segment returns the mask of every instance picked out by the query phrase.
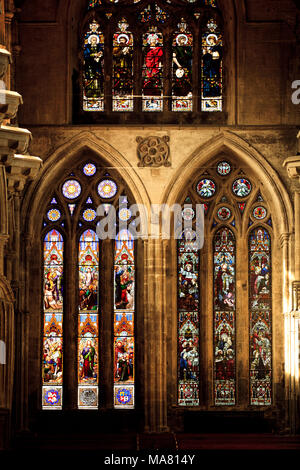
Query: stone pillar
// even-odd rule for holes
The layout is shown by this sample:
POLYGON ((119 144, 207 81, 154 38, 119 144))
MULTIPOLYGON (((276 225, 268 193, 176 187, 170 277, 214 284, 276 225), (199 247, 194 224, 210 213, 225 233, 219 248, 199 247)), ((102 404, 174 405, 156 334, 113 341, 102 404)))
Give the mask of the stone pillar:
MULTIPOLYGON (((294 184, 294 224, 295 230, 293 259, 294 261, 294 282, 290 286, 290 290, 292 294, 292 307, 291 311, 287 312, 285 321, 286 329, 285 333, 286 337, 286 376, 288 392, 289 424, 290 432, 295 433, 299 430, 299 338, 300 303, 299 301, 300 297, 300 156, 298 151, 298 156, 293 156, 286 159, 283 165, 286 167, 288 175, 294 184)), ((298 135, 298 148, 300 151, 300 132, 298 135)))
MULTIPOLYGON (((23 320, 16 336, 15 331, 15 313, 20 311, 18 293, 20 277, 20 271, 19 267, 21 234, 20 229, 20 197, 26 183, 36 177, 41 166, 42 162, 39 158, 28 155, 28 150, 31 139, 31 134, 27 129, 23 129, 6 124, 17 115, 18 106, 22 103, 22 97, 17 93, 2 87, 0 91, 0 340, 5 346, 5 357, 0 366, 0 449, 8 447, 11 427, 12 396, 14 388, 15 345, 16 339, 20 347, 19 349, 18 364, 27 364, 28 352, 25 347, 28 343, 28 319, 23 320), (5 264, 6 255, 6 245, 9 257, 5 264), (12 287, 14 288, 16 295, 14 295, 12 287)), ((6 49, 0 48, 0 80, 5 80, 9 83, 8 67, 11 62, 11 55, 6 49)), ((22 401, 27 397, 28 376, 26 367, 17 369, 23 378, 18 382, 24 384, 22 392, 15 386, 22 401)))
POLYGON ((164 242, 160 239, 149 239, 144 242, 145 278, 144 290, 145 294, 144 299, 144 332, 145 336, 144 349, 144 363, 145 375, 144 379, 145 395, 145 432, 164 432, 168 431, 167 422, 167 389, 166 384, 167 362, 166 339, 166 317, 164 310, 164 263, 163 248, 164 242))

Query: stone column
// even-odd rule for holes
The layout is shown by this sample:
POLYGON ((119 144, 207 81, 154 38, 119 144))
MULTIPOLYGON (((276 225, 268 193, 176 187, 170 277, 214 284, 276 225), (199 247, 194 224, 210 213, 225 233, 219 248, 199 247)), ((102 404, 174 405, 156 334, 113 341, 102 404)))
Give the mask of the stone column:
MULTIPOLYGON (((286 167, 288 175, 294 184, 294 223, 295 231, 293 260, 294 258, 294 281, 290 287, 290 291, 292 291, 292 307, 291 311, 287 312, 285 321, 286 327, 286 365, 288 393, 289 415, 289 426, 290 432, 295 433, 299 425, 299 346, 299 332, 298 332, 300 313, 300 305, 299 301, 300 297, 300 156, 298 151, 298 156, 293 156, 286 159, 283 165, 286 167)), ((300 131, 298 137, 298 150, 300 150, 300 131)))
POLYGON ((144 255, 145 283, 143 287, 145 293, 144 298, 144 333, 145 337, 144 348, 144 362, 145 376, 144 380, 145 394, 145 432, 164 432, 168 431, 167 422, 167 394, 166 381, 167 363, 166 340, 166 315, 164 315, 164 295, 163 297, 165 275, 163 249, 164 242, 160 239, 149 239, 144 242, 144 255))
MULTIPOLYGON (((15 314, 23 308, 19 306, 20 256, 20 245, 21 241, 20 224, 20 198, 26 183, 37 176, 42 163, 41 159, 28 155, 28 150, 31 139, 31 134, 27 129, 23 129, 6 124, 17 115, 18 106, 22 103, 22 97, 17 93, 1 87, 0 92, 0 339, 5 346, 6 355, 0 366, 0 449, 6 448, 9 444, 11 422, 12 398, 14 387, 22 402, 26 401, 28 384, 27 365, 28 351, 25 347, 28 343, 28 319, 26 315, 21 321, 17 321, 18 329, 16 335, 15 328, 15 314), (15 374, 15 339, 18 344, 18 364, 26 365, 18 369, 21 378, 16 386, 14 382, 15 374), (4 263, 6 256, 5 245, 7 246, 8 260, 4 263), (14 288, 16 295, 14 295, 12 287, 14 288), (21 390, 17 387, 22 384, 21 390)), ((0 48, 0 80, 5 80, 9 83, 8 67, 11 62, 11 55, 5 48, 0 48)))

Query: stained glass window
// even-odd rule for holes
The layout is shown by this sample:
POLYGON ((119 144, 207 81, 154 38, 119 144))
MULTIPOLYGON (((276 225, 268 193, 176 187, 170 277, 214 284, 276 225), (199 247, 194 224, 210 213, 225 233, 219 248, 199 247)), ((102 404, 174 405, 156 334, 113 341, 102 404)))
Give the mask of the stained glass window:
POLYGON ((186 22, 182 19, 178 25, 178 29, 173 38, 172 57, 172 111, 192 111, 192 79, 193 43, 193 35, 188 30, 186 22))
MULTIPOLYGON (((174 3, 170 0, 149 2, 136 0, 91 0, 87 2, 88 10, 83 40, 84 44, 83 56, 81 61, 82 79, 83 111, 102 112, 92 118, 102 122, 110 117, 113 122, 121 122, 125 119, 131 122, 140 122, 140 112, 158 112, 162 113, 223 111, 223 48, 224 40, 221 27, 222 19, 215 0, 178 0, 174 3), (113 26, 112 19, 119 14, 116 20, 117 26, 113 26), (200 48, 195 47, 195 37, 200 43, 200 48), (124 118, 119 112, 131 113, 124 118)), ((147 122, 153 118, 146 114, 143 119, 147 122)), ((82 117, 85 113, 79 112, 82 117)), ((172 114, 174 120, 176 115, 172 114)))
POLYGON ((135 341, 134 337, 135 303, 135 270, 134 241, 131 233, 127 230, 121 230, 118 235, 115 242, 114 275, 114 288, 115 292, 114 299, 114 363, 113 367, 114 377, 114 407, 118 409, 123 408, 134 408, 135 404, 135 389, 134 385, 135 371, 135 341))
POLYGON ((99 330, 98 332, 99 316, 98 303, 99 289, 98 283, 99 277, 99 241, 96 233, 92 230, 88 229, 81 235, 79 243, 79 257, 78 261, 79 273, 79 307, 78 330, 78 408, 98 408, 98 378, 99 374, 98 367, 99 362, 98 358, 99 350, 98 340, 99 330))
POLYGON ((42 369, 42 409, 62 409, 63 385, 63 263, 64 243, 62 235, 54 229, 47 233, 44 239, 43 256, 44 256, 43 297, 43 346, 42 369))
POLYGON ((89 30, 86 32, 84 40, 84 54, 83 97, 83 109, 86 111, 104 111, 104 36, 100 29, 100 25, 94 20, 89 26, 89 30))
POLYGON ((222 111, 222 49, 223 41, 221 32, 215 20, 211 19, 207 24, 206 29, 202 37, 202 105, 201 107, 202 111, 222 111))
POLYGON ((250 303, 249 307, 250 311, 250 405, 270 405, 272 400, 272 296, 271 273, 271 240, 269 232, 265 228, 259 227, 252 230, 249 237, 249 289, 250 303))
POLYGON ((119 30, 114 34, 113 41, 113 111, 133 111, 133 75, 134 71, 133 64, 133 34, 128 31, 128 22, 123 18, 118 24, 119 30))
POLYGON ((68 407, 86 410, 93 410, 105 407, 107 403, 113 402, 116 409, 133 409, 135 405, 135 244, 132 234, 123 228, 133 215, 127 205, 129 198, 124 194, 125 188, 123 182, 111 177, 107 170, 90 162, 84 162, 72 170, 68 169, 57 186, 55 193, 51 195, 43 217, 43 227, 49 227, 43 241, 43 329, 42 334, 43 352, 41 369, 42 383, 42 409, 63 410, 63 392, 70 400, 68 407), (119 233, 117 237, 102 244, 97 228, 101 217, 95 209, 103 204, 104 218, 113 206, 118 217, 119 233), (105 366, 103 351, 111 351, 109 365, 105 366), (63 388, 63 366, 68 379, 63 388), (69 308, 64 312, 64 305, 75 306, 75 311, 69 308), (115 254, 114 258, 107 257, 108 252, 115 254), (76 389, 76 399, 70 391, 76 389), (70 374, 70 368, 75 369, 75 374, 70 374), (63 348, 69 353, 63 356, 63 348), (64 231, 62 236, 57 226, 64 231), (117 199, 118 192, 123 195, 117 199), (106 255, 102 254, 105 246, 106 255), (106 396, 109 388, 110 396, 106 396))
POLYGON ((163 34, 155 27, 151 27, 148 32, 143 35, 143 69, 142 74, 143 78, 142 91, 142 100, 143 104, 142 107, 143 111, 163 111, 163 54, 164 56, 163 47, 163 34))
POLYGON ((232 231, 225 227, 217 231, 214 240, 214 397, 215 405, 234 405, 236 393, 235 374, 235 272, 236 268, 235 251, 235 238, 232 231))
POLYGON ((178 241, 178 377, 178 404, 182 406, 195 406, 199 405, 199 325, 200 321, 199 317, 200 313, 199 270, 199 250, 191 241, 184 239, 178 241))

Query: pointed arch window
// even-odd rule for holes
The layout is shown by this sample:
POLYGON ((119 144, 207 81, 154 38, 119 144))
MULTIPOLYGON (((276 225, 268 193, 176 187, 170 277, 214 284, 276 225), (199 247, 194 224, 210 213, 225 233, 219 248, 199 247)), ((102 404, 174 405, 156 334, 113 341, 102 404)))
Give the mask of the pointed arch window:
POLYGON ((177 118, 175 113, 181 112, 181 119, 184 119, 184 113, 192 114, 193 121, 201 118, 201 113, 212 112, 220 113, 224 109, 223 76, 223 46, 222 17, 216 1, 204 0, 189 1, 183 0, 170 1, 162 0, 151 2, 144 0, 121 0, 117 2, 108 0, 88 1, 83 32, 83 46, 81 85, 83 99, 81 116, 87 120, 106 121, 110 117, 115 122, 121 122, 125 120, 150 122, 164 115, 168 116, 168 123, 177 118), (123 15, 126 7, 126 18, 123 15), (87 111, 94 114, 87 115, 87 111))
POLYGON ((229 407, 270 406, 272 402, 272 255, 271 251, 272 219, 264 196, 262 183, 250 173, 246 174, 223 156, 211 163, 208 169, 193 180, 185 196, 182 214, 182 219, 192 221, 193 231, 196 225, 197 204, 202 204, 205 212, 205 244, 202 250, 191 250, 191 243, 183 239, 178 242, 177 270, 178 274, 177 302, 178 310, 178 405, 188 407, 206 406, 229 407))
POLYGON ((95 410, 109 406, 119 409, 135 409, 135 268, 135 241, 133 235, 124 228, 132 222, 131 212, 127 207, 133 200, 130 192, 121 177, 111 175, 93 161, 86 161, 75 166, 72 172, 64 175, 50 199, 44 216, 43 259, 43 303, 42 316, 43 320, 42 389, 42 408, 50 410, 64 409, 65 405, 63 397, 68 396, 68 407, 87 410, 95 410), (110 219, 116 213, 109 239, 103 239, 102 232, 98 230, 100 221, 109 215, 110 219))

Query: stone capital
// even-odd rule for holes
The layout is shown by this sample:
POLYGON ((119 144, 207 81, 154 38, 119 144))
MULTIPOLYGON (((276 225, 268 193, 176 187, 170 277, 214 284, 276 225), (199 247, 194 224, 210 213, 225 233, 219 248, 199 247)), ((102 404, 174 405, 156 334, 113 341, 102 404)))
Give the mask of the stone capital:
POLYGON ((286 168, 289 178, 293 180, 296 180, 296 182, 300 183, 300 155, 295 155, 297 156, 293 156, 289 157, 284 161, 283 166, 286 168))
POLYGON ((33 180, 37 175, 42 165, 42 160, 38 157, 28 155, 10 154, 1 158, 4 164, 6 169, 7 179, 7 188, 9 193, 17 193, 22 191, 27 181, 33 180))

